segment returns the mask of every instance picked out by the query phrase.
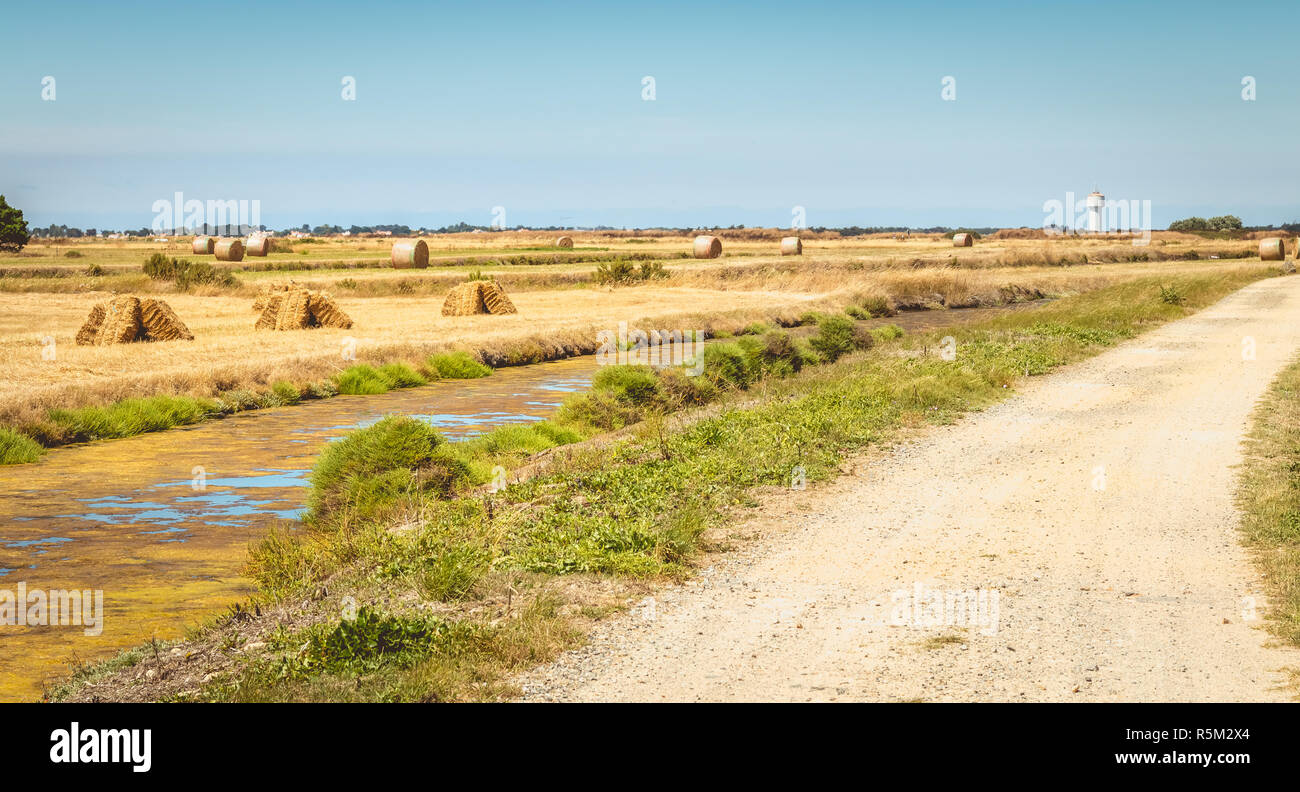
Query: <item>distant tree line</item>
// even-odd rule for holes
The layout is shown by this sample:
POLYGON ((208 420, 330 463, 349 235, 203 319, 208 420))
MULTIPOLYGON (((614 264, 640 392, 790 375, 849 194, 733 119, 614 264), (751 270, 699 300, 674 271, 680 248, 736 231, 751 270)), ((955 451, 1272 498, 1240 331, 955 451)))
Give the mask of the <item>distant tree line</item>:
POLYGON ((1243 230, 1243 224, 1240 218, 1232 215, 1225 215, 1208 218, 1192 217, 1172 222, 1169 227, 1169 231, 1194 232, 1214 232, 1243 230))

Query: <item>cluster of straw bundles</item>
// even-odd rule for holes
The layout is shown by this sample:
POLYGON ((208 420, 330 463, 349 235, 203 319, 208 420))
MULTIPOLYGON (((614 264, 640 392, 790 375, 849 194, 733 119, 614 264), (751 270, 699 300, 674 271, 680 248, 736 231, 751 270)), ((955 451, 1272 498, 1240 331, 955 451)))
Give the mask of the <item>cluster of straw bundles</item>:
POLYGON ((265 330, 287 330, 326 327, 349 329, 354 323, 337 305, 327 293, 294 288, 265 292, 257 298, 262 304, 261 312, 254 329, 265 330))
POLYGON ((196 236, 192 243, 192 253, 202 255, 211 255, 214 251, 215 241, 212 237, 206 236, 196 236))
POLYGON ((244 243, 245 253, 250 256, 263 257, 269 255, 271 244, 271 238, 264 236, 250 236, 244 243))
POLYGON ((1261 261, 1280 261, 1285 259, 1286 255, 1286 249, 1284 241, 1280 238, 1268 238, 1261 240, 1259 247, 1261 261))
POLYGON ((568 236, 561 236, 555 241, 555 246, 561 248, 572 248, 574 244, 572 238, 568 236))
POLYGON ((722 244, 719 238, 715 236, 711 236, 702 235, 696 237, 694 241, 694 257, 698 259, 709 259, 716 258, 721 255, 722 249, 722 244))
POLYGON ((245 253, 245 249, 241 240, 237 239, 221 239, 216 243, 214 251, 217 259, 223 261, 230 261, 237 262, 243 259, 245 253))
POLYGON ((442 308, 442 316, 460 316, 490 313, 494 315, 515 314, 517 310, 500 285, 493 281, 473 280, 456 286, 448 293, 442 308))
POLYGON ((969 233, 956 233, 953 238, 953 245, 956 247, 969 247, 973 245, 973 235, 969 233))
POLYGON ((158 300, 125 296, 111 299, 108 303, 94 306, 88 318, 76 335, 77 345, 107 345, 142 341, 193 340, 194 336, 166 302, 158 300))
POLYGON ((802 255, 802 243, 799 237, 786 237, 781 240, 780 247, 781 256, 798 255, 802 255))
POLYGON ((391 260, 393 267, 398 269, 411 268, 427 268, 429 260, 428 245, 423 239, 412 241, 407 241, 394 243, 391 254, 391 260))

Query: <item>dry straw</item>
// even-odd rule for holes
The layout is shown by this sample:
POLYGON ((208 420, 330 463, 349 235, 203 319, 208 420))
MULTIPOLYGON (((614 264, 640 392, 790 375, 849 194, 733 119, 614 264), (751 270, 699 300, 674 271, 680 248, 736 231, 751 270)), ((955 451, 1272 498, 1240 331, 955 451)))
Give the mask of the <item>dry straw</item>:
POLYGON ((260 309, 261 313, 255 325, 255 330, 275 330, 277 326, 277 320, 284 293, 280 292, 266 295, 265 299, 261 300, 262 305, 260 309))
POLYGON ((304 288, 291 280, 286 283, 265 284, 261 287, 253 303, 253 311, 260 313, 264 311, 272 297, 284 292, 304 288))
POLYGON ((249 236, 244 244, 246 254, 250 256, 264 257, 268 255, 270 251, 271 241, 270 237, 260 236, 249 236))
POLYGON ((245 252, 243 242, 238 239, 221 239, 216 243, 214 252, 217 259, 223 261, 228 261, 237 262, 242 260, 245 252))
POLYGON ((214 251, 215 241, 212 237, 206 236, 196 236, 192 243, 192 253, 202 255, 211 255, 214 251))
POLYGON ((112 299, 107 303, 93 306, 90 314, 76 336, 76 344, 81 345, 108 345, 144 341, 193 340, 194 336, 165 301, 148 298, 143 299, 131 296, 120 296, 112 299))
POLYGON ((275 330, 303 329, 311 326, 312 316, 309 307, 309 293, 305 290, 284 292, 280 303, 275 330))
POLYGON ((393 267, 398 269, 411 268, 427 268, 429 261, 428 245, 424 240, 398 242, 393 244, 391 255, 391 260, 393 267))
POLYGON ((710 259, 720 257, 722 250, 722 245, 721 241, 718 237, 714 236, 701 235, 696 237, 694 241, 694 257, 698 259, 710 259))
POLYGON ((568 236, 561 236, 556 239, 555 244, 556 247, 565 248, 572 248, 574 244, 573 239, 568 236))
POLYGON ((352 320, 341 310, 328 293, 295 288, 289 290, 269 291, 258 297, 262 305, 261 312, 255 326, 256 330, 289 330, 325 327, 348 329, 353 326, 352 320))
POLYGON ((445 316, 461 316, 488 313, 483 299, 483 281, 471 281, 454 286, 446 296, 441 312, 445 316))
POLYGON ((353 324, 352 320, 344 313, 327 293, 321 292, 309 292, 308 307, 315 321, 319 326, 346 329, 351 328, 353 324))
POLYGON ((953 245, 956 247, 969 247, 973 246, 973 235, 968 233, 959 233, 954 235, 953 240, 953 245))
POLYGON ((802 243, 799 237, 786 237, 781 240, 780 247, 780 251, 782 256, 797 255, 802 255, 802 243))
POLYGON ((105 309, 104 320, 96 336, 96 345, 102 346, 135 341, 140 331, 140 299, 130 296, 111 298, 105 309))
POLYGON ((473 280, 458 285, 451 289, 444 301, 442 316, 462 316, 480 314, 504 315, 517 313, 517 309, 502 287, 494 281, 473 280))
POLYGON ((489 313, 496 315, 516 314, 517 310, 513 303, 499 284, 494 281, 483 282, 482 297, 483 303, 489 313))
POLYGON ((1261 240, 1259 246, 1260 257, 1262 261, 1280 261, 1285 259, 1286 253, 1285 242, 1280 238, 1273 237, 1261 240))
POLYGON ((145 298, 140 300, 140 327, 145 340, 161 341, 178 340, 193 340, 194 336, 166 302, 154 299, 145 298))
POLYGON ((94 345, 99 331, 104 321, 105 315, 105 305, 98 304, 93 307, 89 316, 76 335, 76 345, 94 345))

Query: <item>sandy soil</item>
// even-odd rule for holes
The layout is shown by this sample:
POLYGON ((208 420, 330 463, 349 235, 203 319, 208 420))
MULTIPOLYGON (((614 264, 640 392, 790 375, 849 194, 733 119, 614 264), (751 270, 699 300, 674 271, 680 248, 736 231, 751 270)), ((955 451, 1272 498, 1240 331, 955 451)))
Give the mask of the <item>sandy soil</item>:
POLYGON ((587 646, 521 678, 526 700, 1050 700, 1286 700, 1286 667, 1300 667, 1296 651, 1271 647, 1259 616, 1267 604, 1235 532, 1234 469, 1250 409, 1300 343, 1300 277, 1261 281, 1186 320, 1165 326, 1083 363, 1032 382, 1008 402, 849 466, 854 472, 825 487, 773 497, 743 529, 756 539, 709 566, 687 585, 663 591, 597 629, 587 646), (945 595, 983 590, 985 606, 956 619, 945 595), (1255 360, 1242 359, 1247 338, 1255 342, 1255 360))

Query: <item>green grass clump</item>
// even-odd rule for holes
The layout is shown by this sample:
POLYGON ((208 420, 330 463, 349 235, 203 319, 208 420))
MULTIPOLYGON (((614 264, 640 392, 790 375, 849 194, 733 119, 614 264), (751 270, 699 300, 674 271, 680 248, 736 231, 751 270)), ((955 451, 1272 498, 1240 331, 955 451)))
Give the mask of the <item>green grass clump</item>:
POLYGON ((26 435, 0 426, 0 465, 19 464, 34 462, 40 458, 44 452, 44 448, 34 440, 26 435))
POLYGON ((272 397, 278 405, 293 405, 299 403, 303 397, 299 389, 289 382, 281 380, 273 383, 271 390, 272 397))
POLYGON ((222 405, 213 400, 182 396, 161 396, 127 399, 107 406, 49 410, 47 420, 59 427, 64 434, 65 442, 77 442, 126 437, 200 422, 210 415, 224 412, 222 405))
POLYGON ((439 548, 428 556, 428 560, 416 583, 423 594, 433 600, 451 602, 467 599, 476 585, 489 570, 493 554, 483 548, 472 544, 459 543, 439 548))
POLYGON ((869 332, 862 330, 850 319, 844 316, 828 315, 820 318, 817 323, 818 331, 809 340, 809 345, 825 362, 835 362, 848 353, 860 349, 868 349, 873 345, 874 339, 869 332))
POLYGON ((895 324, 889 324, 874 328, 870 332, 877 342, 884 342, 898 339, 904 336, 905 332, 902 328, 895 324))
POLYGON ((432 377, 451 379, 468 379, 486 377, 492 373, 492 368, 476 360, 463 350, 454 352, 434 354, 426 360, 425 369, 432 377))
POLYGON ((390 389, 415 387, 427 384, 428 380, 413 368, 405 363, 393 362, 381 366, 378 370, 379 377, 383 379, 390 389))
POLYGON ((385 393, 390 389, 388 382, 375 368, 366 364, 357 364, 339 373, 335 378, 338 393, 348 395, 373 395, 385 393))
POLYGON ((427 384, 428 380, 413 368, 405 363, 393 362, 376 368, 366 364, 359 364, 352 366, 336 375, 335 382, 338 393, 352 395, 373 395, 385 393, 393 389, 412 387, 427 384))
POLYGON ((369 427, 357 430, 326 447, 318 459, 309 477, 308 521, 323 523, 338 517, 348 521, 361 517, 373 516, 400 504, 404 496, 415 496, 424 491, 435 491, 444 495, 467 474, 464 464, 440 451, 446 440, 430 426, 414 418, 390 416, 369 427))

